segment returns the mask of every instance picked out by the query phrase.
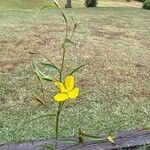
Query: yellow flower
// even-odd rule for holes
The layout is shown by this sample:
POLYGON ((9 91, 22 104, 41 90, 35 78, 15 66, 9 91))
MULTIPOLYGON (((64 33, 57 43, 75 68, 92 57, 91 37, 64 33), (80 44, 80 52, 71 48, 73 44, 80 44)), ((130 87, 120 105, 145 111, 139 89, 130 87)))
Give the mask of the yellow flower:
POLYGON ((60 90, 59 93, 57 93, 54 97, 55 100, 59 102, 66 101, 64 100, 76 98, 79 94, 79 88, 75 87, 74 86, 74 77, 71 75, 70 75, 66 77, 65 82, 64 84, 58 81, 55 82, 55 84, 59 89, 60 90))

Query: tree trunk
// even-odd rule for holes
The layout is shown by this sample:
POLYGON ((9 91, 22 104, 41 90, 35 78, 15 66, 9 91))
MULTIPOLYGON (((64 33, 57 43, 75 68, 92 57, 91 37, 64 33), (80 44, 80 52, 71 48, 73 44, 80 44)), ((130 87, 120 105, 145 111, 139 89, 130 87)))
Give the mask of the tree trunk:
POLYGON ((64 7, 68 8, 72 8, 71 4, 71 0, 66 0, 66 6, 64 7))

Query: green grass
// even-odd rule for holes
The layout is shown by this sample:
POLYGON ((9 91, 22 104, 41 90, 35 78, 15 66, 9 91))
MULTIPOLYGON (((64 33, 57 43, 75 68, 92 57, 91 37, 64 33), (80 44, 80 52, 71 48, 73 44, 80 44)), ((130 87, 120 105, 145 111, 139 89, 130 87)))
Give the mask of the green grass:
MULTIPOLYGON (((60 136, 68 136, 76 134, 79 127, 88 132, 96 135, 102 131, 108 131, 125 130, 139 128, 149 126, 150 112, 149 108, 150 104, 150 74, 149 70, 150 60, 150 44, 149 42, 150 36, 148 32, 150 30, 148 17, 150 13, 146 10, 131 8, 97 8, 93 9, 70 9, 66 11, 68 17, 73 16, 80 24, 73 40, 77 46, 71 46, 67 54, 66 73, 72 68, 84 63, 89 63, 82 71, 76 74, 76 81, 81 90, 80 96, 75 101, 68 101, 62 113, 61 123, 60 136)), ((40 90, 36 77, 30 65, 28 52, 35 52, 39 53, 38 59, 36 59, 37 63, 41 60, 45 62, 44 55, 48 57, 59 66, 60 65, 61 51, 59 45, 63 38, 64 32, 64 23, 57 9, 53 9, 46 12, 40 12, 29 10, 6 10, 0 11, 0 28, 1 34, 0 43, 0 65, 1 69, 0 84, 1 91, 0 108, 0 143, 4 143, 12 141, 19 141, 33 139, 49 139, 54 137, 54 118, 45 118, 32 122, 24 127, 25 122, 43 114, 48 112, 35 101, 36 96, 41 97, 40 90), (33 111, 37 107, 37 109, 33 111)), ((49 107, 48 111, 55 114, 57 107, 52 97, 55 93, 54 86, 44 82, 46 95, 45 98, 49 107)))

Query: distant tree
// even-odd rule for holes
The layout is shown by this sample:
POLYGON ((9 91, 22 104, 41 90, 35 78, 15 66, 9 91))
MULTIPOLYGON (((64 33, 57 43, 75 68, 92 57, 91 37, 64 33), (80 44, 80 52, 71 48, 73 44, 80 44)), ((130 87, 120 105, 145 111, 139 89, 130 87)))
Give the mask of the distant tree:
POLYGON ((147 0, 135 0, 138 1, 143 2, 147 0))
POLYGON ((88 7, 96 7, 97 5, 97 0, 85 0, 85 6, 88 7))
POLYGON ((150 10, 150 0, 145 0, 143 5, 143 9, 145 9, 150 10))

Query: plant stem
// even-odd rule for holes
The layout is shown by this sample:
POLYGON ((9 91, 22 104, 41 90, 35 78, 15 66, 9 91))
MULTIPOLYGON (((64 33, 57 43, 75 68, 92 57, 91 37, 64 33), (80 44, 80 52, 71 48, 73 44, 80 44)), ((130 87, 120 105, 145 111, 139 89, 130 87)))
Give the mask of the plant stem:
POLYGON ((56 127, 55 132, 56 130, 56 135, 55 140, 56 138, 55 146, 56 150, 57 150, 57 142, 58 138, 59 124, 59 119, 62 107, 62 104, 64 103, 60 102, 59 103, 57 112, 56 121, 56 127))
MULTIPOLYGON (((57 142, 58 138, 59 124, 59 119, 62 107, 64 103, 65 102, 59 102, 57 113, 56 120, 56 130, 55 128, 56 134, 56 139, 55 146, 56 150, 57 150, 57 142)), ((62 80, 62 74, 64 66, 65 56, 66 48, 66 44, 63 49, 63 54, 62 59, 61 68, 59 72, 60 76, 60 83, 62 80)), ((66 33, 66 38, 67 36, 67 31, 66 33)))
POLYGON ((64 47, 63 50, 63 54, 61 67, 60 74, 60 83, 62 79, 62 74, 64 66, 65 57, 66 47, 64 47))
MULTIPOLYGON (((59 125, 60 116, 61 112, 64 102, 59 102, 57 113, 56 120, 56 130, 55 128, 56 134, 56 139, 55 146, 56 150, 57 150, 58 142, 57 143, 58 139, 59 125)), ((61 67, 59 72, 60 76, 60 83, 62 80, 62 75, 64 67, 65 57, 65 55, 67 47, 67 43, 64 43, 63 49, 63 53, 62 58, 61 67)), ((65 39, 67 39, 68 35, 68 24, 66 20, 66 30, 65 39)), ((75 30, 75 27, 71 37, 72 38, 74 34, 75 30)), ((64 12, 63 13, 65 16, 64 12)))
MULTIPOLYGON (((60 83, 62 79, 62 74, 64 66, 65 57, 66 47, 67 49, 67 45, 68 44, 64 43, 63 51, 62 60, 60 72, 60 83)), ((66 28, 65 39, 67 39, 68 35, 68 23, 66 21, 66 28)), ((64 15, 65 15, 65 14, 64 13, 64 15)))

